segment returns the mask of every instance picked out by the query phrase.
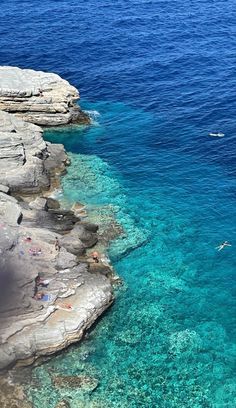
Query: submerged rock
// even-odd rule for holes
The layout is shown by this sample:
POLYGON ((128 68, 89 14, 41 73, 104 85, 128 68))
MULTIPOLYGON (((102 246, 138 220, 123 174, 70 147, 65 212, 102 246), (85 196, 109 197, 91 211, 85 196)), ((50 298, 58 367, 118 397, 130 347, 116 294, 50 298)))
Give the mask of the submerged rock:
POLYGON ((26 400, 26 396, 24 392, 23 387, 19 385, 12 384, 5 379, 1 378, 0 379, 0 407, 3 408, 33 408, 32 404, 26 400))
POLYGON ((98 380, 94 378, 86 376, 56 376, 54 377, 53 378, 53 382, 56 387, 61 388, 78 388, 84 391, 92 391, 96 389, 98 385, 98 380))
POLYGON ((65 400, 60 400, 62 401, 59 401, 55 408, 70 408, 70 406, 69 402, 65 400))
POLYGON ((2 66, 0 69, 0 110, 13 113, 28 122, 43 126, 54 126, 63 125, 71 123, 77 123, 86 124, 90 123, 90 119, 80 108, 76 103, 79 98, 79 93, 76 88, 71 85, 57 74, 18 68, 19 67, 2 66))

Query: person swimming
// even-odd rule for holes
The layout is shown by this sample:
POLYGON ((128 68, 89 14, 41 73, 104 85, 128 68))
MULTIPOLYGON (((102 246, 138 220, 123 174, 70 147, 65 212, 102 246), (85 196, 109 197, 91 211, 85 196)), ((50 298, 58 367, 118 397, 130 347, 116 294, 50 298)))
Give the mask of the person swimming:
POLYGON ((227 246, 233 246, 227 241, 224 242, 215 248, 219 250, 217 251, 220 251, 226 247, 227 246))
POLYGON ((209 136, 218 137, 224 137, 224 133, 220 132, 216 133, 211 133, 210 131, 209 136))

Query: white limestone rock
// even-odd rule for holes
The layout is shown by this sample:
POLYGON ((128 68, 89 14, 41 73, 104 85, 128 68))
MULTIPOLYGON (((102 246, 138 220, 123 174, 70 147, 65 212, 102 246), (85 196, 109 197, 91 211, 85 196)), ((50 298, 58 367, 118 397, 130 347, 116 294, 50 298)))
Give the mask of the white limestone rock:
POLYGON ((88 117, 75 102, 79 99, 79 94, 78 90, 57 74, 18 68, 19 67, 2 66, 0 69, 0 110, 13 113, 28 122, 43 126, 53 126, 64 125, 70 123, 79 123, 88 124, 90 121, 88 117))

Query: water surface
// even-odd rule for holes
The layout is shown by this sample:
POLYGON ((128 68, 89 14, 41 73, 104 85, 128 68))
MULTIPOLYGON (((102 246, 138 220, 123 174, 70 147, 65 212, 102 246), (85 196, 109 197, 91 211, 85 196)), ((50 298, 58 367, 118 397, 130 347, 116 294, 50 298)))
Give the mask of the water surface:
POLYGON ((58 72, 81 90, 83 108, 90 111, 95 121, 93 126, 80 129, 47 133, 48 140, 64 143, 73 159, 71 168, 62 182, 65 198, 86 202, 91 210, 102 208, 115 215, 126 231, 126 236, 111 244, 110 252, 115 268, 125 282, 117 297, 116 303, 93 330, 87 340, 34 370, 29 392, 35 407, 54 408, 59 399, 69 400, 72 408, 84 407, 207 408, 234 408, 236 404, 236 333, 235 306, 236 282, 235 227, 236 223, 235 134, 235 40, 236 14, 234 1, 169 1, 119 0, 115 2, 63 0, 21 1, 2 1, 0 15, 2 19, 0 63, 58 72), (99 387, 93 392, 54 388, 52 378, 56 375, 88 375, 99 379, 99 387), (233 246, 218 252, 215 247, 227 239, 233 246), (226 135, 222 138, 209 137, 208 132, 220 132, 226 135))

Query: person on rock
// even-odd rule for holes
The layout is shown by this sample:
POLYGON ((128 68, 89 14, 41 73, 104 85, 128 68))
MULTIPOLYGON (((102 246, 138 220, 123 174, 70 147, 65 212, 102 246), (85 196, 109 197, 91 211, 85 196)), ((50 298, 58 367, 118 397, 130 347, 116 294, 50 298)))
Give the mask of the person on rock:
POLYGON ((94 251, 92 254, 92 257, 95 263, 99 263, 99 256, 98 252, 94 251))
POLYGON ((47 279, 42 279, 38 274, 35 280, 36 287, 37 286, 46 287, 48 286, 50 281, 47 279))
POLYGON ((61 247, 57 236, 55 239, 55 250, 59 252, 61 247))
POLYGON ((36 300, 42 300, 44 296, 44 294, 45 293, 39 292, 35 294, 33 298, 36 300))

